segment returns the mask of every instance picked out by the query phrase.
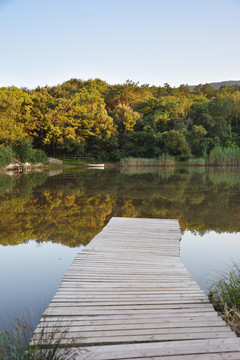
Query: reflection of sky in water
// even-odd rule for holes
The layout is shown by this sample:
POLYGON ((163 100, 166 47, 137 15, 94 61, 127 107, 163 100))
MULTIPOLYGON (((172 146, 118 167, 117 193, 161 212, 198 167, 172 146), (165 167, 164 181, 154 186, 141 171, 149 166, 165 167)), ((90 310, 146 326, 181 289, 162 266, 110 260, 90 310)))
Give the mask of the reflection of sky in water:
MULTIPOLYGON (((16 246, 0 246, 0 269, 1 273, 0 284, 1 291, 0 296, 0 316, 7 325, 9 315, 12 318, 20 315, 27 312, 34 326, 37 324, 42 313, 52 298, 60 284, 62 278, 80 248, 71 248, 57 244, 49 243, 38 244, 32 240, 29 243, 16 246)), ((233 260, 240 262, 240 233, 231 234, 225 233, 219 234, 212 231, 206 233, 202 236, 185 231, 181 241, 181 258, 185 266, 202 288, 207 292, 207 279, 212 278, 216 272, 223 271, 227 264, 230 265, 233 260)))
POLYGON ((207 293, 207 290, 212 279, 216 280, 218 274, 223 271, 234 262, 240 265, 240 233, 223 233, 219 234, 213 231, 210 231, 201 236, 197 232, 195 236, 189 231, 185 231, 182 237, 181 244, 181 259, 187 269, 203 290, 207 293))
POLYGON ((68 268, 71 264, 75 255, 76 255, 80 248, 71 248, 50 242, 41 244, 37 244, 35 241, 31 241, 26 244, 22 244, 17 246, 0 246, 0 271, 1 275, 0 280, 0 323, 2 319, 7 326, 8 324, 8 317, 16 317, 22 314, 27 313, 33 324, 37 324, 42 313, 55 293, 60 284, 62 278, 68 268))

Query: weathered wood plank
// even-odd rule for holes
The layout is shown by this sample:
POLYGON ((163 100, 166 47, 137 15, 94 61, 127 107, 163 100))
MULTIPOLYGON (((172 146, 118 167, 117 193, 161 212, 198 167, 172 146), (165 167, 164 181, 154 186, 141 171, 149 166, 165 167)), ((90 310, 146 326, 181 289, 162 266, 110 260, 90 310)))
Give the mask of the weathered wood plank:
POLYGON ((71 332, 72 331, 90 331, 127 330, 134 330, 134 331, 142 329, 167 329, 171 328, 178 329, 188 329, 189 332, 193 329, 199 329, 199 331, 205 331, 208 326, 208 332, 211 328, 211 332, 214 328, 214 330, 225 331, 227 328, 226 324, 222 322, 211 321, 197 322, 186 322, 184 319, 184 323, 176 320, 174 322, 166 323, 154 322, 152 318, 152 323, 151 320, 147 320, 147 323, 142 321, 129 323, 129 322, 124 323, 120 324, 112 323, 110 326, 109 322, 102 322, 97 325, 96 322, 91 323, 89 322, 82 323, 77 321, 70 322, 66 322, 60 321, 56 323, 54 322, 39 324, 39 326, 36 330, 36 332, 40 332, 45 326, 46 332, 53 332, 55 328, 55 330, 61 332, 62 330, 71 332))
POLYGON ((147 358, 165 356, 180 355, 184 356, 189 355, 193 356, 195 354, 207 354, 209 360, 211 359, 211 353, 215 354, 219 353, 225 356, 226 353, 240 352, 240 339, 212 339, 208 340, 196 340, 164 342, 151 343, 135 344, 111 345, 91 347, 71 349, 74 360, 98 360, 140 359, 149 356, 147 358))
POLYGON ((157 342, 138 344, 109 345, 103 346, 90 347, 71 349, 68 354, 75 360, 116 360, 137 359, 157 357, 161 359, 162 356, 172 357, 169 356, 177 356, 181 355, 183 358, 188 355, 193 357, 194 360, 198 357, 192 355, 206 355, 205 359, 210 360, 213 353, 214 354, 222 354, 222 359, 226 359, 227 353, 238 353, 239 357, 240 347, 240 339, 234 339, 221 339, 199 340, 176 341, 164 342, 157 342))

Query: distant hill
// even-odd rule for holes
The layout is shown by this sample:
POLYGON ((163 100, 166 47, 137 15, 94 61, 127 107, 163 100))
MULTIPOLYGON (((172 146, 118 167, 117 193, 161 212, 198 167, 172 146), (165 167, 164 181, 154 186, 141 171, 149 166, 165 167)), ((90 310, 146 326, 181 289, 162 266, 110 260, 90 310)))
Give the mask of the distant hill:
MULTIPOLYGON (((208 83, 210 86, 215 88, 218 89, 222 86, 226 85, 229 86, 233 86, 237 85, 240 86, 240 80, 233 81, 229 80, 229 81, 216 82, 208 83)), ((191 85, 189 86, 190 90, 193 90, 196 85, 191 85)), ((204 85, 206 84, 201 84, 204 85)))

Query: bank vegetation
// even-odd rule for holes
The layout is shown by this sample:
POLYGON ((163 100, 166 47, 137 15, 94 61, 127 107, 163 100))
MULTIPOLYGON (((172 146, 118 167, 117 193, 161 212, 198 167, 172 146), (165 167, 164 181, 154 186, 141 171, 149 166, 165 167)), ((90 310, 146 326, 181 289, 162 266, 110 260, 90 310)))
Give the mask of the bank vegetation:
MULTIPOLYGON (((72 79, 60 85, 54 86, 39 87, 31 90, 26 88, 8 87, 0 87, 0 145, 2 145, 0 159, 0 166, 4 166, 11 153, 7 154, 3 147, 14 151, 31 146, 48 154, 61 157, 65 154, 81 155, 102 162, 112 161, 116 162, 126 158, 157 159, 166 159, 167 156, 174 157, 175 161, 188 161, 192 163, 200 161, 195 159, 206 159, 212 165, 224 164, 229 165, 239 163, 240 131, 240 87, 223 85, 220 89, 216 89, 207 84, 197 86, 191 91, 188 86, 182 85, 177 88, 173 88, 168 85, 158 86, 140 85, 131 81, 121 84, 111 85, 99 79, 85 81, 77 79, 72 79)), ((45 156, 42 152, 31 152, 30 159, 41 158, 45 156)))
POLYGON ((237 335, 240 336, 240 266, 234 263, 229 271, 225 271, 220 277, 212 286, 211 291, 209 297, 215 309, 222 317, 237 335))

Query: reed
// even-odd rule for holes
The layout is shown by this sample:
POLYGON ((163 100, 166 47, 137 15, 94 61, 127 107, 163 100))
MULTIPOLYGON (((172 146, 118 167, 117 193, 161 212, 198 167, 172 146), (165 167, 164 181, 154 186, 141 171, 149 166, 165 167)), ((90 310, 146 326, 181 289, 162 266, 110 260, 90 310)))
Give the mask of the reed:
POLYGON ((234 146, 226 148, 223 148, 219 146, 217 146, 211 151, 209 155, 209 159, 208 163, 209 165, 228 166, 234 165, 235 166, 240 166, 240 148, 234 146))
POLYGON ((191 158, 187 160, 186 165, 191 166, 206 166, 206 159, 202 158, 191 158))
POLYGON ((125 158, 120 161, 120 165, 123 166, 141 167, 148 166, 170 166, 175 165, 175 158, 167 154, 162 154, 164 155, 159 156, 159 158, 150 159, 148 158, 135 158, 131 157, 125 158))
POLYGON ((158 159, 158 160, 160 163, 160 165, 168 166, 172 166, 176 164, 176 162, 175 158, 171 156, 168 154, 162 154, 158 159))
POLYGON ((240 336, 240 267, 234 263, 231 267, 231 269, 222 274, 220 279, 214 282, 210 289, 209 298, 212 303, 214 307, 231 328, 235 331, 238 336, 240 336))
MULTIPOLYGON (((45 337, 45 334, 41 334, 38 345, 32 346, 30 344, 30 340, 32 336, 32 327, 31 323, 28 323, 25 316, 21 318, 14 319, 8 329, 0 332, 0 360, 60 360, 62 359, 56 355, 59 349, 59 341, 54 343, 57 345, 52 346, 48 346, 43 348, 41 345, 41 338, 45 337)), ((52 343, 50 334, 49 343, 50 344, 52 343)), ((44 342, 46 343, 46 339, 44 342)))

